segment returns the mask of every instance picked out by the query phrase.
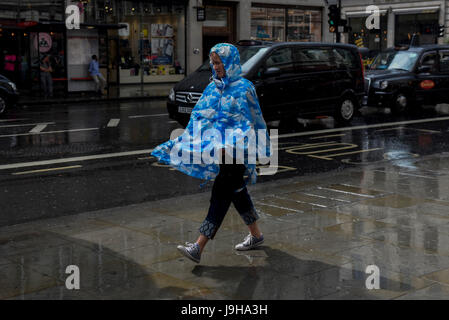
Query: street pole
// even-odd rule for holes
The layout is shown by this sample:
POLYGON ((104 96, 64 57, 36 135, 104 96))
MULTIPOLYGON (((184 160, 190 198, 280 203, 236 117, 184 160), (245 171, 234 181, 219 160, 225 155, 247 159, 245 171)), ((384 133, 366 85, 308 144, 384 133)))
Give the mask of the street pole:
MULTIPOLYGON (((339 23, 337 23, 336 38, 336 43, 340 43, 341 41, 341 35, 339 31, 339 23)), ((338 0, 338 5, 339 11, 337 12, 340 12, 340 16, 338 20, 339 21, 340 21, 341 15, 341 0, 338 0)))

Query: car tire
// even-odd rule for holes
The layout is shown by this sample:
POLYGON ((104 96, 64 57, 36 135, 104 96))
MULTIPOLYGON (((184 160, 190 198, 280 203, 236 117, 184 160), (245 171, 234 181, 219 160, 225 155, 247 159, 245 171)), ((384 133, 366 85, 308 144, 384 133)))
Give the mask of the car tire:
POLYGON ((334 117, 337 122, 343 124, 349 124, 352 120, 355 114, 358 110, 358 105, 354 97, 352 97, 348 95, 347 95, 342 98, 341 98, 336 107, 334 117))
POLYGON ((411 103, 409 95, 406 94, 402 92, 400 92, 395 95, 393 99, 390 107, 392 114, 397 115, 402 115, 406 113, 406 112, 410 110, 411 103))
POLYGON ((0 114, 4 113, 6 109, 7 105, 7 102, 5 97, 1 95, 0 96, 0 114))

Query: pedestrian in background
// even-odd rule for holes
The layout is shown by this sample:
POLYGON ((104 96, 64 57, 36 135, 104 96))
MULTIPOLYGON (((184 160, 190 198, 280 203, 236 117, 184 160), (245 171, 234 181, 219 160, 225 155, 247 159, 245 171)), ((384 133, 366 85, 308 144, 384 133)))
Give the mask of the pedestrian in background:
POLYGON ((201 254, 207 242, 214 238, 232 202, 248 228, 250 232, 243 241, 235 246, 236 250, 248 250, 256 247, 264 243, 264 238, 256 222, 259 218, 246 187, 245 174, 255 183, 256 177, 255 165, 245 161, 236 161, 234 155, 240 151, 247 155, 250 151, 248 145, 234 147, 233 140, 230 145, 227 141, 203 141, 200 133, 210 129, 214 129, 220 132, 222 137, 226 136, 226 130, 231 129, 238 142, 250 135, 252 129, 256 136, 260 130, 265 130, 265 139, 266 143, 265 156, 270 157, 270 144, 266 124, 263 118, 254 86, 250 81, 242 77, 239 52, 235 46, 225 43, 214 46, 210 52, 210 61, 213 75, 213 79, 204 91, 200 99, 192 111, 190 120, 183 134, 177 138, 166 142, 156 147, 152 153, 161 163, 168 164, 180 171, 194 177, 209 180, 214 179, 208 214, 198 230, 200 234, 196 242, 178 246, 178 250, 185 256, 196 263, 200 262, 201 254), (191 159, 171 159, 171 154, 179 154, 179 150, 189 155, 196 152, 209 152, 216 149, 221 159, 220 163, 192 163, 191 159), (232 158, 232 164, 223 160, 225 154, 232 158), (201 125, 200 130, 192 130, 196 125, 201 125))
POLYGON ((88 71, 95 82, 95 91, 101 95, 103 94, 103 91, 106 85, 106 81, 102 74, 100 73, 99 68, 99 63, 96 55, 92 55, 92 61, 90 62, 88 71))
POLYGON ((44 98, 53 97, 53 81, 51 73, 53 72, 53 70, 51 66, 50 57, 49 55, 45 55, 42 59, 40 65, 40 72, 41 84, 44 94, 44 98))

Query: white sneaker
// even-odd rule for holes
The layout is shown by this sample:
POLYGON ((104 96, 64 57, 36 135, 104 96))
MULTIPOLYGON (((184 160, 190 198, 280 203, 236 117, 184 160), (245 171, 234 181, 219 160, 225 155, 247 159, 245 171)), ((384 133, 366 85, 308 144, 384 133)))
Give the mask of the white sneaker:
POLYGON ((257 237, 250 235, 252 234, 248 234, 245 238, 243 242, 238 244, 235 246, 235 250, 242 251, 244 251, 252 249, 260 245, 264 242, 264 238, 262 234, 261 235, 258 239, 257 237))

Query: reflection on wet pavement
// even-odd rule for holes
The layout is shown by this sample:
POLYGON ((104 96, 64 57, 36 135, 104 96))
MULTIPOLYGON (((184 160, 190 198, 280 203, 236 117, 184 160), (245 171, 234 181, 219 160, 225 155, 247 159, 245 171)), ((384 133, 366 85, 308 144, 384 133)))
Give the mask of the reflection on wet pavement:
POLYGON ((177 244, 196 239, 198 227, 205 215, 210 194, 204 193, 81 214, 0 228, 0 273, 8 276, 0 278, 0 298, 5 299, 221 299, 340 299, 449 298, 449 181, 446 170, 449 166, 449 155, 440 155, 408 160, 406 167, 401 161, 354 168, 310 177, 298 177, 259 184, 250 188, 256 207, 261 215, 260 226, 265 235, 266 243, 257 250, 236 253, 233 248, 247 232, 234 208, 230 210, 215 240, 210 242, 203 254, 201 263, 196 265, 180 256, 176 249, 177 244), (65 268, 72 264, 80 267, 81 289, 72 291, 65 288, 65 268), (371 264, 380 268, 380 290, 366 289, 366 268, 371 264))

